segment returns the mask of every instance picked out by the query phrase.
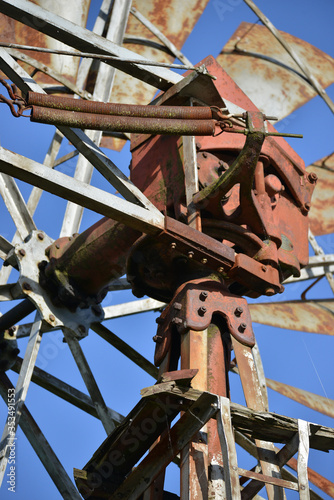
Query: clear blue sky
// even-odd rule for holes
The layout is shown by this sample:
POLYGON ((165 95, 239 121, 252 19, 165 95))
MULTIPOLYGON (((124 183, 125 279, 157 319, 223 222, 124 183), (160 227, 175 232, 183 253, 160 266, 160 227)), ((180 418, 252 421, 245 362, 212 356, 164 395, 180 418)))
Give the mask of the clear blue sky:
MULTIPOLYGON (((267 377, 334 399, 333 342, 332 337, 277 329, 260 325, 254 325, 267 377)), ((104 430, 97 420, 31 384, 27 399, 27 405, 71 477, 73 467, 80 468, 85 464, 105 438, 104 430)), ((153 384, 154 380, 135 366, 113 348, 100 339, 93 331, 81 344, 108 405, 125 416, 140 399, 140 389, 153 384)), ((330 0, 280 0, 257 0, 257 4, 277 28, 305 40, 334 57, 334 39, 333 32, 334 2, 330 0)), ((185 45, 184 52, 194 64, 210 54, 216 56, 242 21, 255 22, 257 16, 240 0, 211 0, 185 45)), ((317 97, 277 126, 278 130, 284 126, 285 131, 305 134, 303 140, 294 140, 291 144, 305 161, 306 165, 332 152, 333 142, 333 119, 331 113, 321 98, 317 97)), ((60 496, 23 434, 19 428, 17 446, 17 490, 14 497, 3 484, 0 498, 20 500, 33 499, 59 500, 60 496)), ((53 128, 32 124, 24 120, 14 120, 2 106, 0 126, 2 146, 39 161, 43 160, 53 133, 53 128)), ((60 336, 47 334, 43 340, 37 365, 86 393, 84 385, 66 345, 59 341, 60 336)), ((153 359, 154 346, 151 339, 155 332, 155 313, 147 313, 140 316, 113 320, 105 325, 149 359, 153 359)), ((54 238, 58 237, 65 206, 65 202, 45 193, 35 219, 37 226, 54 238)), ((270 391, 270 410, 276 412, 330 426, 334 423, 328 418, 270 391)), ((334 455, 311 452, 310 466, 333 481, 334 455)), ((131 157, 126 147, 122 153, 108 152, 113 161, 126 172, 131 157)), ((305 283, 289 286, 280 300, 297 299, 306 287, 305 283)), ((13 233, 13 226, 1 205, 2 223, 1 234, 10 240, 13 233)), ((132 300, 130 292, 118 292, 106 299, 105 306, 132 300)), ((310 298, 331 297, 330 289, 323 280, 310 294, 310 298)), ((178 472, 173 465, 167 476, 169 491, 178 492, 178 472)), ((231 375, 232 397, 234 401, 244 403, 237 376, 231 375)), ((334 235, 318 238, 327 253, 334 253, 334 235)), ((100 218, 97 214, 86 213, 82 228, 87 227, 100 218)), ((75 159, 62 168, 65 173, 72 174, 75 167, 75 159)), ((242 454, 241 467, 251 467, 255 464, 242 454)), ((95 175, 92 182, 107 190, 109 186, 95 175)), ((1 399, 1 427, 5 421, 6 407, 1 399)), ((65 143, 60 154, 65 154, 71 148, 65 143)), ((297 498, 297 493, 287 492, 287 499, 297 498)), ((327 90, 334 101, 334 85, 327 90)), ((26 197, 30 189, 19 183, 26 197)), ((26 342, 21 341, 19 346, 23 355, 26 342)), ((100 2, 91 0, 95 11, 100 2)), ((17 377, 11 374, 12 381, 17 377)))

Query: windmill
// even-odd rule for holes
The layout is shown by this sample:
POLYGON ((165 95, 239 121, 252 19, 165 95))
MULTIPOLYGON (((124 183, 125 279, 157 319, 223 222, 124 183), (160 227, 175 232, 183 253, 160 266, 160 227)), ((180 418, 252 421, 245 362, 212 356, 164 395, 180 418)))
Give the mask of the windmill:
MULTIPOLYGON (((75 72, 72 74, 68 74, 64 69, 64 63, 60 64, 57 69, 52 61, 48 60, 48 62, 41 65, 40 61, 29 59, 26 52, 23 56, 17 53, 18 48, 13 48, 12 46, 10 56, 14 58, 14 59, 10 59, 6 51, 7 57, 6 62, 3 62, 2 70, 5 66, 8 72, 4 71, 8 78, 15 82, 12 71, 16 74, 20 73, 20 69, 15 65, 15 58, 26 64, 30 64, 30 73, 31 71, 31 65, 36 67, 36 70, 50 72, 50 68, 54 71, 52 76, 62 85, 66 87, 83 98, 91 99, 91 94, 95 81, 94 99, 97 100, 108 101, 109 100, 108 90, 105 84, 106 79, 112 81, 111 75, 112 71, 109 66, 102 66, 104 71, 99 70, 96 77, 96 66, 92 65, 92 69, 90 72, 90 78, 88 90, 84 91, 78 89, 77 87, 82 87, 82 81, 85 80, 89 67, 86 62, 88 60, 84 58, 77 75, 74 61, 70 66, 70 70, 75 72), (111 72, 106 76, 103 72, 111 72)), ((292 310, 293 329, 297 329, 296 320, 296 315, 299 311, 303 311, 297 316, 301 317, 307 313, 312 316, 311 320, 307 319, 307 322, 304 321, 302 328, 306 330, 313 321, 312 312, 316 311, 316 317, 319 318, 321 312, 325 313, 325 318, 317 332, 324 333, 324 324, 326 320, 328 323, 328 328, 325 333, 331 333, 331 328, 330 321, 332 312, 330 312, 332 301, 307 302, 305 309, 305 302, 291 302, 290 300, 289 304, 283 303, 278 306, 271 303, 266 303, 262 305, 252 305, 251 309, 253 320, 255 316, 255 321, 261 322, 263 321, 267 324, 272 324, 276 326, 287 326, 286 324, 286 320, 284 320, 284 325, 280 321, 284 313, 286 318, 287 309, 292 310), (276 318, 274 316, 274 311, 280 311, 276 318), (268 319, 268 309, 271 313, 270 319, 268 319), (263 316, 266 318, 263 320, 263 316)), ((50 16, 50 20, 45 17, 42 19, 41 13, 37 8, 37 12, 30 10, 34 8, 26 2, 18 4, 14 7, 11 7, 7 2, 3 2, 3 13, 12 15, 15 18, 23 19, 22 15, 24 14, 26 24, 31 25, 32 21, 38 29, 43 32, 50 30, 50 33, 54 34, 54 26, 56 16, 50 16)), ((130 91, 125 92, 125 85, 131 81, 128 73, 138 76, 142 70, 136 72, 136 70, 131 67, 131 71, 125 67, 128 65, 125 63, 120 64, 116 62, 113 63, 118 67, 123 66, 119 69, 126 69, 126 76, 120 76, 120 72, 117 73, 114 90, 112 95, 114 100, 115 93, 119 92, 119 97, 117 97, 116 101, 125 102, 131 102, 129 95, 136 97, 141 102, 149 102, 154 96, 154 88, 151 94, 143 94, 141 88, 134 91, 131 82, 130 91), (119 77, 120 81, 116 82, 119 77)), ((124 22, 122 29, 122 24, 115 20, 111 22, 107 31, 104 25, 101 26, 101 15, 96 23, 95 27, 98 33, 111 38, 115 43, 120 43, 123 37, 128 42, 130 41, 134 41, 133 33, 138 29, 137 25, 129 23, 130 28, 128 32, 132 37, 128 36, 121 31, 125 29, 126 22, 129 6, 125 2, 123 6, 125 10, 121 17, 124 22), (114 31, 116 26, 121 27, 117 34, 114 31), (106 34, 108 30, 108 36, 106 34)), ((330 280, 331 279, 329 274, 332 269, 329 267, 324 268, 323 265, 324 261, 328 266, 331 266, 331 256, 323 256, 322 252, 316 244, 315 240, 311 237, 312 242, 315 250, 316 256, 311 261, 311 266, 307 267, 306 270, 302 271, 302 277, 317 277, 325 274, 325 270, 330 280)), ((138 312, 144 310, 156 310, 161 308, 163 304, 148 300, 145 302, 138 301, 130 305, 128 304, 123 307, 109 306, 105 312, 105 319, 115 317, 119 314, 124 316, 130 312, 138 312)), ((77 232, 79 229, 81 215, 80 210, 73 206, 73 204, 68 207, 62 227, 61 232, 61 236, 68 237, 77 232)), ((152 372, 152 367, 144 360, 135 353, 130 353, 129 347, 125 346, 109 332, 100 327, 95 327, 99 334, 105 337, 108 337, 110 343, 112 337, 115 346, 117 341, 118 348, 123 349, 127 355, 131 356, 132 359, 136 358, 138 364, 143 366, 152 372)), ((25 209, 24 202, 20 206, 19 214, 15 219, 17 224, 20 228, 21 232, 21 241, 25 239, 22 235, 25 235, 35 229, 25 209)), ((89 324, 92 322, 92 318, 79 318, 74 315, 70 313, 60 320, 63 324, 68 325, 70 321, 72 324, 72 328, 77 329, 82 336, 87 332, 82 330, 86 330, 85 324, 89 324)), ((112 143, 112 147, 120 147, 120 140, 126 139, 127 135, 116 134, 102 137, 101 133, 92 132, 90 138, 92 140, 96 142, 102 140, 102 142, 106 147, 112 143)), ((71 38, 71 46, 84 52, 93 52, 92 47, 94 47, 94 53, 105 49, 105 43, 102 49, 101 40, 98 46, 98 39, 89 40, 85 38, 85 44, 79 45, 78 41, 80 37, 76 32, 76 40, 75 44, 71 38)), ((127 193, 128 198, 133 200, 133 196, 137 197, 145 206, 146 202, 144 198, 140 198, 140 193, 137 192, 129 194, 127 190, 126 180, 122 179, 117 186, 118 191, 122 194, 127 193)), ((91 174, 89 171, 89 162, 87 162, 80 156, 78 169, 78 175, 83 175, 85 176, 80 178, 87 181, 91 174)), ((46 160, 50 164, 57 162, 52 156, 57 156, 57 148, 60 142, 60 136, 55 134, 52 148, 49 153, 46 160)), ((37 242, 41 242, 42 252, 46 251, 45 250, 46 239, 49 246, 52 242, 47 229, 45 229, 45 232, 35 233, 37 242)), ((145 13, 145 7, 147 8, 148 4, 146 1, 144 5, 136 5, 136 10, 132 9, 130 17, 133 23, 139 23, 140 13, 145 13)), ((102 404, 99 406, 100 418, 105 424, 108 435, 111 430, 108 423, 110 414, 110 411, 108 410, 102 404)), ((82 134, 79 134, 79 139, 73 136, 66 136, 72 144, 74 144, 76 148, 87 155, 87 150, 83 149, 83 144, 85 144, 82 134)), ((318 172, 321 168, 321 173, 326 171, 326 174, 330 175, 330 156, 317 165, 311 166, 312 170, 316 170, 318 172), (323 169, 323 165, 325 165, 326 169, 323 169)), ((151 42, 140 40, 143 45, 149 52, 143 54, 150 59, 153 58, 152 51, 153 53, 156 49, 157 42, 155 37, 153 42, 151 42)), ((147 80, 151 75, 155 75, 154 78, 162 78, 166 77, 162 70, 154 70, 146 68, 144 71, 145 75, 141 77, 147 80)), ((53 92, 52 87, 54 83, 50 83, 49 77, 44 79, 42 77, 39 81, 39 73, 36 74, 36 79, 49 92, 53 92)), ((189 67, 192 65, 170 44, 167 50, 172 51, 173 55, 178 57, 185 66, 189 67)), ((94 158, 94 166, 99 165, 100 171, 106 168, 106 160, 100 156, 96 155, 93 150, 94 158)), ((14 295, 19 292, 13 290, 13 286, 5 286, 3 289, 4 297, 5 299, 9 297, 20 297, 20 295, 14 295)), ((284 392, 290 391, 290 396, 292 390, 286 386, 282 386, 272 381, 267 381, 267 385, 284 392)), ((64 156, 60 162, 58 159, 58 165, 68 165, 64 161, 70 161, 77 153, 72 147, 71 151, 65 159, 64 156)), ((323 210, 320 215, 316 214, 313 219, 314 223, 314 234, 322 234, 323 228, 316 229, 316 222, 319 222, 323 215, 323 210)), ((4 254, 4 258, 8 260, 7 255, 12 247, 7 240, 2 240, 2 249, 4 254)), ((110 290, 109 294, 112 293, 112 288, 118 293, 117 288, 126 287, 128 286, 122 281, 117 280, 117 282, 110 285, 110 290)), ((294 392, 293 397, 294 399, 301 400, 301 399, 310 401, 311 399, 309 394, 303 394, 294 392)), ((69 43, 69 32, 64 29, 61 33, 61 35, 55 35, 62 41, 69 43)), ((6 196, 7 206, 14 200, 17 199, 17 192, 11 191, 11 194, 6 196)), ((16 337, 25 336, 28 328, 22 325, 17 332, 16 337)), ((55 380, 49 385, 49 389, 53 384, 53 390, 55 390, 55 386, 58 385, 58 391, 65 395, 65 385, 61 386, 61 391, 59 388, 59 383, 57 385, 55 380)), ((6 178, 7 185, 3 188, 5 194, 9 191, 8 182, 9 182, 12 189, 16 190, 15 185, 6 178)), ((20 249, 30 253, 35 251, 36 244, 29 247, 29 242, 27 242, 28 247, 20 249)), ((26 379, 22 381, 24 387, 27 387, 27 381, 29 378, 29 370, 26 369, 21 372, 25 374, 26 379)), ((78 346, 76 345, 77 350, 75 355, 76 359, 81 358, 81 366, 85 362, 80 353, 78 346)), ((123 205, 120 201, 120 205, 118 209, 119 212, 123 210, 126 213, 131 207, 123 205)), ((31 82, 30 90, 34 91, 41 92, 40 87, 31 82)), ((172 77, 168 71, 168 78, 173 78, 175 79, 171 82, 175 84, 179 81, 179 77, 176 74, 172 77)), ((52 310, 48 311, 49 325, 52 326, 52 310)), ((113 419, 120 422, 121 417, 113 412, 113 419)), ((148 33, 151 26, 146 20, 145 32, 148 33)), ((142 218, 144 220, 143 224, 152 224, 152 221, 147 221, 144 216, 147 216, 147 212, 142 218)), ((176 42, 171 34, 172 39, 181 46, 186 36, 176 42)), ((16 309, 13 314, 17 320, 18 314, 24 314, 16 309)), ((159 218, 157 214, 154 220, 154 224, 159 224, 159 218)), ((192 21, 193 25, 196 18, 196 14, 200 14, 200 12, 195 11, 193 20, 192 21)), ((329 80, 324 81, 321 85, 326 85, 331 82, 330 77, 329 80)), ((64 195, 61 191, 62 187, 60 182, 58 185, 59 193, 64 195)), ((165 43, 160 33, 159 44, 165 43)), ((15 203, 9 210, 13 216, 15 203)), ((9 160, 14 162, 14 157, 4 159, 6 163, 9 160)), ((227 58, 228 54, 224 55, 225 49, 220 58, 227 58)), ((320 399, 318 397, 315 403, 318 407, 320 399)), ((19 306, 24 309, 30 302, 25 302, 25 306, 19 306)), ((171 9, 171 19, 175 19, 175 15, 173 16, 173 12, 171 9)), ((18 166, 23 163, 23 159, 19 159, 18 166)), ((120 10, 116 9, 112 12, 119 14, 120 10)), ((38 45, 43 45, 44 41, 39 40, 38 45)), ((105 191, 108 191, 109 187, 104 184, 105 191)), ((324 177, 324 183, 327 183, 329 179, 324 177)), ((39 381, 41 384, 42 373, 39 373, 40 377, 39 381)), ((332 232, 330 226, 325 231, 332 232)), ((86 408, 89 407, 89 403, 86 399, 86 408)), ((74 8, 74 14, 77 14, 78 10, 74 8)), ((231 74, 234 79, 237 80, 233 75, 232 68, 231 70, 231 74)), ((21 279, 21 284, 28 283, 21 279)), ((35 346, 35 353, 37 349, 38 340, 35 346)), ((76 23, 80 23, 78 19, 74 18, 76 23)), ((159 60, 167 60, 162 58, 159 54, 159 60)), ((13 262, 6 268, 10 270, 10 266, 15 262, 13 262)), ((200 9, 204 9, 204 5, 200 5, 200 9)), ((59 53, 59 45, 55 48, 59 53)), ((19 362, 16 362, 16 370, 18 367, 19 362)), ((253 29, 248 33, 253 35, 253 29)), ((29 269, 24 268, 26 272, 29 273, 29 269)), ((93 148, 92 143, 90 143, 91 151, 93 148)), ((83 400, 83 396, 76 398, 79 399, 83 400)), ((54 318, 54 321, 58 322, 58 318, 54 318)), ((318 175, 321 181, 323 176, 318 175)), ((267 109, 262 110, 268 114, 267 109)), ((320 203, 321 204, 322 199, 319 195, 320 203)), ((153 38, 153 35, 149 35, 149 38, 153 38)), ((135 212, 140 213, 139 208, 135 212)), ((23 311, 27 314, 27 308, 23 311)), ((107 2, 105 1, 103 9, 107 3, 107 2)), ((157 22, 153 24, 160 26, 157 22)), ((60 91, 58 83, 58 89, 53 89, 60 91)), ((108 163, 109 171, 110 169, 110 163, 108 163)), ((137 42, 140 35, 137 35, 137 42)), ((20 38, 19 40, 22 45, 22 41, 20 38)), ((224 68, 226 63, 224 59, 224 68)), ((54 236, 55 240, 58 236, 54 236)), ((90 413, 94 410, 90 409, 90 413)), ((159 30, 162 30, 161 25, 159 30)), ((85 36, 88 35, 85 31, 85 36)), ((2 273, 5 274, 5 269, 2 273)), ((94 320, 94 325, 97 323, 94 320)), ((37 380, 36 375, 34 380, 37 380)), ((61 28, 59 25, 57 29, 61 28)), ((216 1, 216 7, 218 4, 216 1)), ((249 50, 251 53, 253 50, 249 50)), ((98 313, 97 318, 99 319, 98 313)), ((82 10, 84 13, 84 8, 82 10)), ((57 18, 59 22, 61 21, 57 18)), ((131 216, 133 216, 131 211, 131 216)), ((83 404, 81 400, 81 405, 83 404)))

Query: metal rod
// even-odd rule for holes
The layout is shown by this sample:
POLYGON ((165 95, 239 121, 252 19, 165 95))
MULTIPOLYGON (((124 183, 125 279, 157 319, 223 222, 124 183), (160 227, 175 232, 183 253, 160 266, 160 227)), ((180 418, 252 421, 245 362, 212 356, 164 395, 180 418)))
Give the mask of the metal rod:
POLYGON ((29 299, 25 299, 17 305, 7 312, 0 317, 0 333, 8 329, 17 323, 35 310, 35 306, 29 299))
POLYGON ((17 49, 31 51, 61 55, 86 58, 97 59, 102 61, 111 61, 124 62, 132 64, 139 64, 143 65, 167 68, 179 69, 184 70, 192 70, 196 71, 203 72, 202 68, 191 66, 187 66, 182 64, 178 64, 164 63, 155 61, 139 59, 122 59, 118 57, 108 55, 85 52, 54 49, 50 49, 41 47, 37 47, 25 45, 10 43, 0 42, 0 47, 3 47, 13 49, 17 49))
POLYGON ((139 105, 131 104, 126 104, 92 101, 87 101, 66 97, 49 95, 33 92, 29 92, 27 96, 27 104, 37 106, 72 111, 106 115, 153 118, 184 119, 206 120, 214 118, 210 107, 174 106, 139 105))
POLYGON ((108 130, 124 132, 151 134, 180 135, 214 136, 216 120, 184 120, 157 118, 147 118, 120 116, 116 117, 112 116, 76 112, 33 106, 31 117, 31 122, 50 124, 58 126, 67 126, 81 129, 108 130))

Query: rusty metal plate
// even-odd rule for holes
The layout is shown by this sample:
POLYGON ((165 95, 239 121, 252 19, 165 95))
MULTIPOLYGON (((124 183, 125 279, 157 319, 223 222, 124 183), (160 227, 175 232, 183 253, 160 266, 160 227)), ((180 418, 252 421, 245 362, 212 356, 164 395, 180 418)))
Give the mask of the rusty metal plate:
POLYGON ((270 379, 266 379, 267 388, 268 387, 285 396, 297 402, 314 410, 334 418, 334 401, 326 397, 325 397, 285 384, 270 379))
POLYGON ((334 299, 326 299, 322 300, 279 302, 254 304, 249 305, 252 321, 259 323, 281 328, 300 331, 330 335, 334 335, 334 299))
MULTIPOLYGON (((242 22, 216 59, 261 111, 282 119, 307 102, 317 94, 312 87, 300 76, 296 72, 301 74, 301 70, 281 45, 266 27, 242 22), (237 43, 237 48, 246 51, 242 53, 235 50, 237 43), (268 59, 262 59, 256 55, 263 56, 268 59)), ((334 60, 328 55, 310 44, 287 33, 280 31, 286 40, 296 52, 306 63, 315 77, 324 88, 334 82, 334 60)))
MULTIPOLYGON (((59 50, 74 50, 66 45, 38 31, 41 26, 37 23, 35 29, 29 27, 1 14, 0 17, 0 41, 8 43, 13 43, 59 50)), ((68 0, 30 0, 35 4, 68 20, 85 28, 90 4, 90 0, 73 0, 69 2, 68 0)), ((21 51, 33 58, 75 83, 80 60, 80 58, 46 53, 36 53, 29 51, 21 51)), ((54 85, 55 81, 43 73, 39 72, 33 77, 40 85, 47 84, 54 85)), ((25 64, 21 64, 29 74, 33 71, 32 66, 25 64)))
POLYGON ((332 233, 334 232, 334 159, 334 153, 313 163, 307 167, 307 171, 315 173, 318 177, 318 179, 315 190, 312 196, 312 200, 311 209, 309 215, 310 227, 314 235, 322 235, 332 233))
MULTIPOLYGON (((160 0, 133 0, 132 6, 158 29, 180 50, 202 13, 209 0, 189 0, 185 3, 178 0, 171 0, 167 2, 160 0)), ((157 89, 117 70, 111 97, 111 102, 138 104, 148 104, 153 98, 157 89)), ((124 47, 147 58, 147 59, 166 63, 173 63, 174 57, 159 49, 137 43, 124 43, 124 47)), ((135 17, 130 14, 125 35, 125 39, 142 38, 161 45, 161 41, 135 17)), ((118 150, 122 148, 124 141, 104 136, 101 145, 109 148, 118 150)))

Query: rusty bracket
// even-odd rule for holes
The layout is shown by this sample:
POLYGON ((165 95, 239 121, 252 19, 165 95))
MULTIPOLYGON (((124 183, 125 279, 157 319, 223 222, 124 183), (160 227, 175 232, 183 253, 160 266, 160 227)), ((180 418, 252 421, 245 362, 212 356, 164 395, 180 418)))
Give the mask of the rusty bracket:
POLYGON ((230 334, 243 344, 247 346, 251 347, 255 344, 255 340, 252 328, 252 323, 246 299, 230 293, 224 285, 220 282, 204 278, 189 281, 179 287, 170 303, 157 319, 158 327, 156 336, 153 338, 156 343, 156 347, 154 361, 157 367, 159 366, 171 347, 173 330, 177 330, 179 334, 183 334, 189 330, 201 331, 206 329, 212 323, 214 323, 214 315, 219 315, 225 319, 230 334))

